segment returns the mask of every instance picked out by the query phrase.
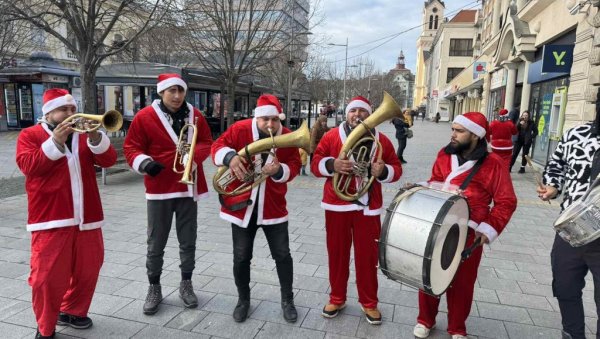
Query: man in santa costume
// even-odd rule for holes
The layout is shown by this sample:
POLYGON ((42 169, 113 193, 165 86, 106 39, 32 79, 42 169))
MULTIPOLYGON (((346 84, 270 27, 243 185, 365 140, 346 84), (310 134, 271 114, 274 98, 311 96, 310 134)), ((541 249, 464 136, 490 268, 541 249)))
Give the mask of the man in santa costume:
POLYGON ((37 125, 22 130, 17 141, 16 162, 26 179, 26 190, 28 197, 28 215, 27 230, 31 232, 31 271, 28 281, 32 289, 32 304, 38 327, 36 338, 54 338, 56 323, 81 330, 92 326, 92 320, 87 316, 104 256, 104 249, 101 227, 104 221, 100 196, 96 180, 95 164, 104 168, 112 166, 116 160, 116 153, 108 138, 103 132, 95 131, 86 134, 74 133, 72 122, 63 121, 77 111, 77 105, 73 97, 65 89, 49 89, 43 95, 42 117, 37 125))
MULTIPOLYGON (((454 118, 450 143, 440 151, 434 164, 429 182, 443 183, 443 188, 460 187, 474 169, 476 171, 462 192, 468 203, 470 216, 466 246, 471 246, 476 238, 479 243, 491 243, 497 238, 509 221, 516 207, 517 202, 509 172, 506 169, 505 163, 496 153, 488 153, 486 138, 487 121, 484 115, 478 112, 469 112, 454 118), (489 207, 493 201, 493 208, 489 207)), ((477 273, 482 254, 481 246, 472 252, 471 256, 460 265, 451 286, 446 292, 448 308, 448 333, 455 339, 467 339, 467 334, 465 322, 470 312, 477 273)), ((419 313, 413 335, 419 338, 426 338, 435 325, 440 299, 419 291, 419 313)))
POLYGON ((512 158, 513 143, 512 136, 517 134, 517 129, 509 117, 508 110, 504 109, 499 111, 499 118, 493 121, 489 126, 489 140, 491 140, 491 144, 492 152, 500 156, 506 164, 508 170, 510 171, 510 165, 512 158))
MULTIPOLYGON (((356 127, 372 113, 371 103, 363 96, 357 96, 350 101, 346 108, 346 121, 326 133, 318 144, 311 162, 311 171, 316 177, 327 177, 324 187, 323 199, 321 205, 325 209, 326 239, 329 262, 329 277, 331 289, 329 302, 322 311, 323 317, 334 318, 345 306, 349 274, 350 248, 354 243, 354 256, 356 272, 356 278, 359 300, 368 322, 372 324, 380 324, 382 316, 377 307, 378 301, 377 293, 378 289, 377 273, 378 255, 377 239, 379 239, 381 227, 380 215, 383 210, 382 188, 381 183, 388 183, 398 181, 402 172, 401 165, 390 140, 384 135, 375 130, 372 131, 381 144, 382 149, 378 149, 376 142, 368 145, 371 157, 370 174, 376 178, 367 193, 355 202, 347 202, 338 197, 333 188, 333 173, 350 174, 354 165, 354 156, 344 160, 339 158, 340 151, 349 134, 356 127), (375 161, 377 152, 382 152, 382 162, 375 161)), ((350 185, 356 185, 355 177, 350 185)))
POLYGON ((211 152, 214 163, 218 166, 227 166, 237 179, 228 190, 235 189, 241 185, 241 181, 247 173, 257 172, 267 176, 266 180, 248 192, 233 196, 220 196, 221 206, 220 218, 231 222, 233 245, 233 271, 239 298, 232 316, 236 322, 242 322, 246 320, 250 306, 250 267, 254 241, 258 228, 263 228, 272 256, 275 261, 281 289, 281 304, 284 320, 292 323, 297 321, 297 312, 294 305, 292 285, 293 281, 293 263, 289 248, 288 219, 285 196, 287 191, 287 183, 299 174, 301 163, 298 149, 294 147, 274 149, 276 157, 265 153, 253 155, 251 160, 240 156, 236 153, 253 142, 274 136, 290 133, 289 129, 282 127, 280 120, 285 118, 278 99, 274 95, 265 94, 258 98, 254 118, 240 121, 232 125, 213 144, 211 152))
MULTIPOLYGON (((156 100, 136 114, 130 127, 123 146, 125 157, 134 171, 143 175, 146 190, 148 226, 147 255, 146 265, 149 287, 143 310, 144 314, 155 314, 162 299, 160 279, 162 271, 164 251, 168 238, 174 213, 176 220, 176 232, 179 243, 181 278, 179 294, 186 308, 195 308, 198 304, 198 299, 194 292, 191 279, 195 264, 195 257, 197 226, 197 200, 207 196, 207 187, 202 164, 209 154, 212 141, 210 129, 201 112, 185 101, 187 85, 178 74, 162 74, 158 76, 157 90, 161 98, 156 100), (197 129, 197 136, 193 159, 193 185, 187 185, 179 182, 183 176, 172 170, 179 138, 182 128, 189 123, 197 129)), ((191 144, 193 128, 187 128, 187 134, 182 138, 191 144)), ((186 163, 189 155, 181 154, 186 163)))

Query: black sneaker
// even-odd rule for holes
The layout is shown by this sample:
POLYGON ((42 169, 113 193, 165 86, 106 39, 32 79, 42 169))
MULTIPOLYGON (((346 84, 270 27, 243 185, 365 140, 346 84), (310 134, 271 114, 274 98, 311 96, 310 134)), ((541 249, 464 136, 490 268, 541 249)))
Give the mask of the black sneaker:
POLYGON ((143 313, 149 315, 155 314, 158 310, 160 303, 162 300, 162 290, 160 284, 150 284, 148 290, 147 296, 145 300, 143 307, 143 313))
POLYGON ((67 326, 76 329, 86 329, 92 326, 93 324, 92 320, 88 317, 80 317, 60 312, 58 320, 56 325, 67 326))
POLYGON ((518 172, 519 173, 521 173, 519 174, 525 173, 525 168, 523 167, 521 167, 518 172))
POLYGON ((40 334, 39 329, 37 329, 36 332, 35 338, 37 339, 54 338, 55 338, 55 331, 53 331, 53 333, 49 336, 45 336, 41 335, 41 332, 40 334))
POLYGON ((243 322, 247 319, 250 307, 250 300, 238 299, 238 302, 234 310, 233 315, 234 321, 239 322, 243 322))
POLYGON ((286 300, 282 300, 281 304, 284 318, 288 323, 295 323, 297 320, 298 315, 294 303, 293 299, 294 298, 286 300))

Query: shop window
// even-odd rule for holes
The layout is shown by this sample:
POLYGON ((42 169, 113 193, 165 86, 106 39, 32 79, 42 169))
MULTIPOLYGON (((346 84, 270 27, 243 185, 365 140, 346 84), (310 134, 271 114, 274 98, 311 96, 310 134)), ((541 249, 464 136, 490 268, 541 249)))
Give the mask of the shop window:
POLYGON ((473 56, 473 39, 450 39, 449 56, 473 56))

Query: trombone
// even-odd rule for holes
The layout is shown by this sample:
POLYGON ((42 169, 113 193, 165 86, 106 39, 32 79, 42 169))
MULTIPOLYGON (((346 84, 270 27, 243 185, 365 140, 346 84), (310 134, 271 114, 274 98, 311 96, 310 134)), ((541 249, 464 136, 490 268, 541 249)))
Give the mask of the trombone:
POLYGON ((196 126, 198 119, 197 116, 194 120, 194 124, 188 123, 184 125, 180 132, 178 143, 176 148, 176 152, 172 168, 175 173, 182 174, 182 177, 179 183, 190 185, 194 185, 194 180, 192 176, 192 167, 197 136, 198 131, 196 126), (189 128, 193 129, 193 135, 190 143, 183 139, 188 133, 189 128), (183 166, 183 170, 179 170, 179 166, 183 166))
POLYGON ((71 116, 64 120, 64 122, 72 121, 73 129, 75 132, 84 133, 95 131, 102 127, 109 132, 119 131, 123 123, 123 118, 120 112, 114 110, 110 110, 102 115, 78 113, 71 116), (85 125, 86 121, 88 124, 87 128, 85 125))

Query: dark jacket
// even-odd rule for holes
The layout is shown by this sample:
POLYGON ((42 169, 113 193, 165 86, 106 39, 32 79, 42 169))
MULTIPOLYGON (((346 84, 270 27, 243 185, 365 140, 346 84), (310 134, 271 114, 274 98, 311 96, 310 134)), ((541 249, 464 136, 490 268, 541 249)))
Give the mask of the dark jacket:
POLYGON ((534 121, 530 120, 527 122, 527 126, 523 127, 520 123, 520 119, 517 123, 518 138, 517 141, 525 145, 530 144, 531 144, 533 139, 537 136, 538 132, 538 131, 534 122, 534 121))
POLYGON ((406 132, 406 128, 409 128, 409 124, 404 120, 399 118, 394 118, 391 122, 393 123, 396 129, 396 139, 406 139, 407 137, 406 132))

